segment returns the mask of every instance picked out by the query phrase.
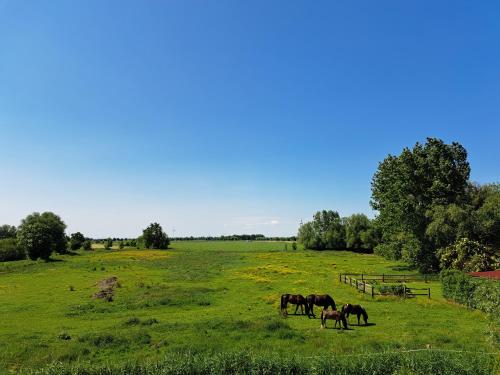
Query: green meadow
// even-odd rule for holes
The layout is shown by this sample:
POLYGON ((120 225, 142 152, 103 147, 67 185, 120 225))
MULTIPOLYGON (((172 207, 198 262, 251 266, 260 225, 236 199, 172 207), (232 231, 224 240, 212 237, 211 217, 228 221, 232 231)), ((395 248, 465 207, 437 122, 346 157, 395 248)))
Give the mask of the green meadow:
POLYGON ((190 353, 197 355, 236 351, 248 353, 327 357, 369 352, 400 351, 415 349, 437 349, 490 352, 499 350, 488 336, 488 320, 486 315, 447 301, 441 297, 440 281, 429 282, 432 296, 407 299, 377 296, 373 299, 338 281, 338 273, 409 273, 404 264, 384 259, 376 255, 339 251, 292 250, 289 242, 189 242, 173 242, 169 250, 139 250, 135 249, 80 251, 73 255, 55 256, 51 262, 23 261, 0 263, 0 373, 13 373, 44 366, 53 362, 102 364, 160 360, 170 353, 190 353), (354 317, 349 330, 325 329, 320 329, 320 320, 292 314, 295 308, 289 307, 289 315, 286 319, 279 316, 279 300, 282 293, 318 294, 329 293, 339 306, 347 302, 363 304, 369 315, 370 326, 357 326, 354 317), (113 275, 119 282, 111 302, 91 297, 98 291, 97 282, 113 275))

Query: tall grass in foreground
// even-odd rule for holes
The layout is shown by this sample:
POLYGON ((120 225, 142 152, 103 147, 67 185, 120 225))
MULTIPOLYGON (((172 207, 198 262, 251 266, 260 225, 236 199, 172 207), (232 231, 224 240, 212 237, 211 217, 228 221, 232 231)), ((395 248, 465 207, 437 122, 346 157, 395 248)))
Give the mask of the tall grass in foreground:
POLYGON ((134 374, 138 375, 169 374, 316 374, 385 374, 444 374, 457 375, 462 374, 489 375, 498 373, 499 368, 498 355, 493 355, 481 353, 449 352, 429 350, 412 352, 369 353, 351 356, 313 357, 285 357, 274 354, 218 353, 213 355, 181 354, 173 356, 169 356, 158 362, 132 363, 117 365, 105 365, 95 366, 84 362, 72 364, 55 363, 42 369, 27 371, 24 374, 51 375, 55 374, 78 375, 95 375, 134 374))

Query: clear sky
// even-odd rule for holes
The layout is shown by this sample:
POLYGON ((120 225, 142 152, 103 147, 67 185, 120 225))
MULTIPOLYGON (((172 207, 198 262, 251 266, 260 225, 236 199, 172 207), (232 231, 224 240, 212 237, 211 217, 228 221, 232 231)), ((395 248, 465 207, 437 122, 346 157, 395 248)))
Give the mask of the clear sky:
POLYGON ((80 231, 89 236, 137 236, 148 223, 158 220, 170 235, 202 235, 245 233, 295 235, 300 219, 308 220, 317 209, 335 209, 345 216, 359 211, 374 216, 369 206, 371 178, 382 158, 429 136, 462 143, 469 152, 473 180, 482 183, 500 181, 500 3, 496 1, 179 1, 48 1, 0 1, 0 223, 18 224, 23 217, 34 211, 54 211, 66 221, 69 232, 80 231))

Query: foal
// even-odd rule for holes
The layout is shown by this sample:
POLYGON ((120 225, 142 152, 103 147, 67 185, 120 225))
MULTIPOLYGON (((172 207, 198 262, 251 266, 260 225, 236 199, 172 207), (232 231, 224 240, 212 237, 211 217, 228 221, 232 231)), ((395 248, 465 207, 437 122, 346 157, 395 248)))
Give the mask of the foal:
POLYGON ((341 329, 343 324, 345 330, 346 328, 347 330, 347 322, 343 312, 340 312, 336 310, 330 310, 324 309, 321 313, 321 328, 326 328, 326 320, 329 319, 335 320, 335 323, 334 328, 336 328, 338 323, 341 329))

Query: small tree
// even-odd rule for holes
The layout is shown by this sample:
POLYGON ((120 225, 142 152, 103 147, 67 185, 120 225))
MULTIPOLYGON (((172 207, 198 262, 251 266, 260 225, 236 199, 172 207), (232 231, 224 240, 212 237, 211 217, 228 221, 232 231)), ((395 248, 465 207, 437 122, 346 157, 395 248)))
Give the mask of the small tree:
POLYGON ((91 241, 89 240, 85 240, 82 245, 83 250, 88 250, 86 251, 92 250, 92 248, 91 241))
POLYGON ((119 249, 124 249, 124 241, 120 241, 119 244, 119 249))
POLYGON ((78 232, 71 234, 69 244, 71 250, 75 250, 80 249, 85 241, 85 238, 82 233, 78 232))
POLYGON ((107 250, 111 249, 113 245, 113 242, 111 238, 107 238, 109 239, 104 240, 104 248, 107 250))
POLYGON ((293 251, 297 250, 297 246, 296 242, 292 242, 292 250, 295 250, 293 251))
POLYGON ((146 248, 167 249, 170 242, 169 238, 158 223, 151 223, 147 228, 143 230, 143 234, 142 236, 144 243, 144 247, 146 248))

